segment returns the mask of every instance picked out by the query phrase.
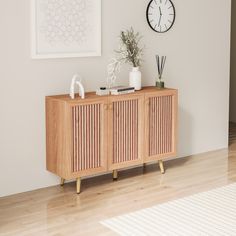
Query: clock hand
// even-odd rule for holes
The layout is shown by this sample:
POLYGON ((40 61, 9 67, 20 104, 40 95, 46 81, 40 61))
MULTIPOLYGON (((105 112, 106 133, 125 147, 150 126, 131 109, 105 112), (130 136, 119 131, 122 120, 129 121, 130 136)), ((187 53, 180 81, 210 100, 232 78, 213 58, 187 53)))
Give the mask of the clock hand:
POLYGON ((160 26, 161 19, 162 15, 160 15, 158 26, 160 26))
POLYGON ((161 18, 162 18, 162 14, 160 6, 159 5, 160 16, 158 26, 160 26, 161 18))

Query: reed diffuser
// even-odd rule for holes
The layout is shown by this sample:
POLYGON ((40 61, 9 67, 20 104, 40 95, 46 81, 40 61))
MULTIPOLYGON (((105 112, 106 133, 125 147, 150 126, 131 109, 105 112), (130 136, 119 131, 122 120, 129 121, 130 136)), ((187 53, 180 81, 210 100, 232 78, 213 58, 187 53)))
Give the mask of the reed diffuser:
POLYGON ((156 55, 156 60, 158 71, 158 78, 156 82, 156 87, 160 88, 164 88, 165 87, 164 85, 164 81, 162 81, 162 77, 166 61, 166 56, 161 56, 161 57, 158 55, 156 55))

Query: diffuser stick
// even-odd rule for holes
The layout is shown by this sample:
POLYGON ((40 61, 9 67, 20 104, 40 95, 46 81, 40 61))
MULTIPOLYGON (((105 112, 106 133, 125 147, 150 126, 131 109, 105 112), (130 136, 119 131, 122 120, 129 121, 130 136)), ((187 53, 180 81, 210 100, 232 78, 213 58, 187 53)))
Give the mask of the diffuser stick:
POLYGON ((159 81, 156 82, 156 86, 162 88, 164 88, 164 83, 165 82, 161 81, 163 73, 164 70, 167 57, 165 56, 161 56, 161 57, 158 55, 156 55, 156 60, 158 72, 158 75, 159 81))

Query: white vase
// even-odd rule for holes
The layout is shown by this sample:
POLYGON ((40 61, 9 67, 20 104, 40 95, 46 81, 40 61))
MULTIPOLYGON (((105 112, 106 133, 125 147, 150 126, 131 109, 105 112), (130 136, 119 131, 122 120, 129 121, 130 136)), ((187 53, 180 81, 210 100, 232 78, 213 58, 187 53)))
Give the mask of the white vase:
POLYGON ((139 67, 133 67, 131 72, 129 74, 129 85, 130 87, 134 87, 136 91, 137 90, 141 90, 141 72, 139 71, 139 67))

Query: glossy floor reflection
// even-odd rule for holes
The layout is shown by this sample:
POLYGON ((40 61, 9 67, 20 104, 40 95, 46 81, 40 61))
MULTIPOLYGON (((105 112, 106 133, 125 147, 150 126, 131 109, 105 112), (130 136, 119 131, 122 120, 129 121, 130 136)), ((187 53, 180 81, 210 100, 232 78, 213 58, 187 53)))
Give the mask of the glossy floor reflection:
MULTIPOLYGON (((15 235, 19 236, 24 235, 55 235, 59 236, 82 235, 115 235, 99 223, 102 220, 115 216, 148 207, 171 200, 179 198, 226 185, 230 183, 236 182, 236 140, 231 132, 229 149, 222 150, 171 161, 165 163, 166 169, 166 175, 161 175, 157 164, 149 165, 144 169, 141 167, 131 170, 122 171, 119 175, 119 181, 113 183, 111 175, 108 175, 82 180, 82 192, 79 196, 75 192, 75 183, 68 183, 63 187, 57 186, 12 196, 0 199, 0 235, 15 235)), ((236 138, 236 128, 231 127, 234 130, 236 138)))

